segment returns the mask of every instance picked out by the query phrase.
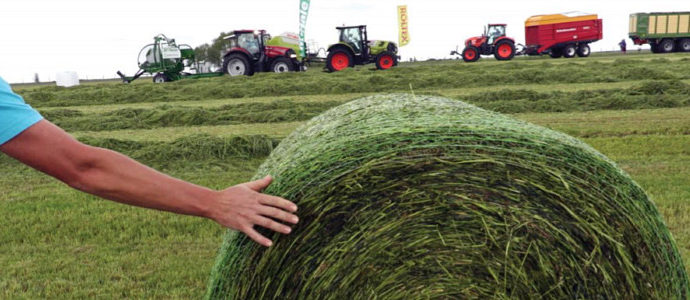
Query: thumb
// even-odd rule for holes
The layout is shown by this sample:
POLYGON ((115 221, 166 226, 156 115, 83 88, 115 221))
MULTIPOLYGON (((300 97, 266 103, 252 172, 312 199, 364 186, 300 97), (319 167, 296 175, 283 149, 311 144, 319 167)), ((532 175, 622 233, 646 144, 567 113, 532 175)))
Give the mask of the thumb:
POLYGON ((246 186, 255 191, 259 192, 269 186, 272 181, 272 177, 268 174, 267 176, 261 179, 249 182, 246 183, 246 186))

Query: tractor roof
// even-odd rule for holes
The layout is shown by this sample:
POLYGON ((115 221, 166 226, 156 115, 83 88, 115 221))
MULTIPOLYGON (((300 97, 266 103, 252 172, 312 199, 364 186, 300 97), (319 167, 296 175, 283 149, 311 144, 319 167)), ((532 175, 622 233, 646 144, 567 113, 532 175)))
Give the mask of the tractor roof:
POLYGON ((340 26, 336 27, 336 29, 341 30, 341 29, 356 28, 365 28, 368 26, 366 25, 358 25, 354 26, 340 26))
POLYGON ((250 33, 266 31, 264 30, 254 30, 246 29, 243 29, 239 30, 234 30, 229 33, 233 34, 250 33))

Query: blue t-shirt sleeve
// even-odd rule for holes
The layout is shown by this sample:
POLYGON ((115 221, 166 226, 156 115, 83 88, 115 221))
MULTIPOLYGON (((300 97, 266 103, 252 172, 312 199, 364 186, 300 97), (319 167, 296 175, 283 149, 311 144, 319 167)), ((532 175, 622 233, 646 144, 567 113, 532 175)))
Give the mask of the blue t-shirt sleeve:
POLYGON ((1 78, 0 79, 0 145, 2 145, 39 121, 43 119, 41 115, 24 101, 20 96, 14 93, 8 83, 1 78))

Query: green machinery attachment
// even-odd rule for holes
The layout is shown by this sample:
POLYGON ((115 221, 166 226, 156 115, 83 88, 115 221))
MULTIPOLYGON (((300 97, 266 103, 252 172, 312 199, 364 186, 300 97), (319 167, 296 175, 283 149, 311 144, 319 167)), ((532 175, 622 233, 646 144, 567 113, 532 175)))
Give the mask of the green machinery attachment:
POLYGON ((186 68, 196 72, 199 68, 199 64, 196 60, 194 50, 191 46, 184 44, 177 45, 174 39, 169 39, 164 34, 160 34, 154 37, 154 43, 144 46, 139 53, 138 60, 139 70, 131 77, 127 77, 121 71, 116 72, 125 83, 130 83, 146 73, 153 75, 153 83, 161 83, 170 81, 174 81, 185 78, 197 78, 223 76, 223 72, 193 73, 184 72, 186 68))

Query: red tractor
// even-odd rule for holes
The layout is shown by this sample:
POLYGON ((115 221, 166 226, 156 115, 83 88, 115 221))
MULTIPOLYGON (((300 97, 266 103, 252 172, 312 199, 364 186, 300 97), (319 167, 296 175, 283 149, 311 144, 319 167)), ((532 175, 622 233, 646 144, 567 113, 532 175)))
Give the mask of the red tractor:
MULTIPOLYGON (((494 55, 497 60, 511 60, 516 54, 515 40, 506 36, 506 24, 489 24, 482 36, 474 37, 470 38, 465 41, 465 48, 461 55, 465 62, 476 62, 480 57, 480 55, 494 55)), ((459 54, 457 51, 452 51, 450 55, 459 54)))
POLYGON ((305 69, 303 61, 299 55, 299 39, 290 35, 280 36, 273 38, 264 30, 235 30, 228 36, 224 38, 229 41, 229 47, 223 58, 223 71, 231 76, 246 75, 250 76, 257 72, 275 72, 304 71, 305 69))

